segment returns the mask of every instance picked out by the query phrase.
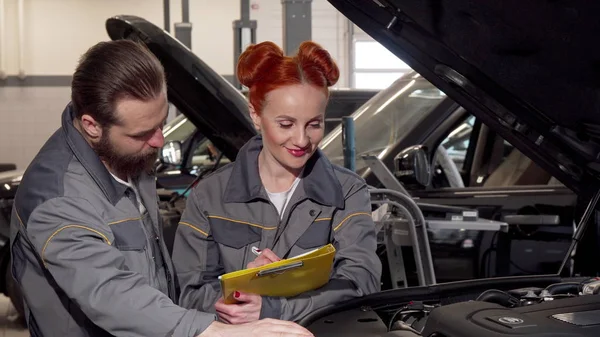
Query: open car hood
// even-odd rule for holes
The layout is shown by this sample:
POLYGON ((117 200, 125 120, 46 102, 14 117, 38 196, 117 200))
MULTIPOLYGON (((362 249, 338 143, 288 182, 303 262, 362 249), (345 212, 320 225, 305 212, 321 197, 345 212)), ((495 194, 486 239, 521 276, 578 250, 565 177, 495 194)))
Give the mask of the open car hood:
POLYGON ((600 3, 580 1, 560 1, 532 2, 512 0, 508 1, 420 0, 327 0, 353 22, 465 108, 474 114, 503 137, 575 192, 597 188, 600 169, 600 47, 593 41, 600 33, 600 21, 597 16, 600 3))
MULTIPOLYGON (((11 199, 13 198, 20 183, 24 170, 21 169, 17 170, 12 170, 8 171, 0 172, 0 199, 6 198, 11 199)), ((0 201, 0 207, 2 204, 0 201)))
POLYGON ((144 43, 158 58, 162 63, 166 73, 167 80, 169 101, 175 105, 180 112, 190 119, 202 134, 206 137, 229 158, 234 160, 239 148, 257 133, 250 120, 248 113, 247 101, 242 93, 200 59, 185 46, 167 32, 144 19, 134 16, 121 15, 110 18, 106 21, 107 32, 112 40, 129 39, 144 43))

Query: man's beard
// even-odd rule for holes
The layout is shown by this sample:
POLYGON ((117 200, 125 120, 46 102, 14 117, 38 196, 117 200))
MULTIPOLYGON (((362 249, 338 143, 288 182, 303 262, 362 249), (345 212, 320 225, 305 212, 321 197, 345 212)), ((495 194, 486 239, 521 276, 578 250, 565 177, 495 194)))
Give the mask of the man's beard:
POLYGON ((100 158, 117 176, 136 178, 142 173, 152 174, 155 163, 158 157, 158 150, 156 149, 146 153, 141 153, 129 155, 121 155, 109 138, 109 132, 104 131, 99 142, 92 146, 100 158))

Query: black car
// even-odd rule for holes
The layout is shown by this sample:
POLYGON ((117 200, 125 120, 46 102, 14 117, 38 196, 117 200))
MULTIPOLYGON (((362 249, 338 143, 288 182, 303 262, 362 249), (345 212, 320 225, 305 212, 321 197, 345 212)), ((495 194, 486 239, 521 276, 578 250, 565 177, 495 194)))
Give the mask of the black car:
MULTIPOLYGON (((480 117, 469 111, 417 73, 413 72, 407 74, 379 93, 365 106, 354 113, 356 144, 356 170, 373 186, 393 189, 395 185, 382 182, 361 157, 376 156, 390 171, 395 172, 398 157, 405 149, 418 144, 430 149, 430 158, 433 164, 431 185, 404 184, 404 188, 421 204, 445 205, 478 210, 479 217, 511 223, 509 232, 463 230, 428 229, 437 280, 443 282, 497 276, 510 276, 551 272, 558 269, 571 242, 578 198, 577 194, 516 148, 496 131, 484 123, 480 117)), ((326 155, 336 164, 343 165, 342 132, 341 127, 337 127, 324 138, 321 147, 326 155)))
MULTIPOLYGON (((464 117, 452 119, 453 112, 440 122, 454 124, 455 134, 443 133, 434 137, 436 130, 421 130, 430 151, 429 159, 433 160, 439 146, 447 139, 454 144, 457 135, 470 128, 472 147, 464 143, 460 148, 464 155, 453 181, 468 188, 449 188, 449 179, 436 179, 441 188, 431 185, 410 191, 416 199, 450 204, 475 206, 482 212, 500 213, 524 237, 533 236, 539 231, 551 237, 554 233, 549 229, 574 226, 572 239, 565 243, 569 248, 560 252, 562 262, 549 264, 544 274, 480 279, 386 291, 313 312, 300 322, 319 336, 597 336, 600 332, 600 284, 598 275, 598 201, 600 197, 600 95, 599 74, 600 49, 591 39, 600 33, 600 21, 595 17, 599 6, 593 2, 554 1, 542 2, 502 1, 328 0, 331 4, 367 33, 399 57, 464 109, 464 117), (494 175, 494 171, 504 159, 516 164, 518 175, 494 175), (493 149, 488 157, 478 158, 478 152, 493 149)), ((512 262, 518 265, 528 258, 523 250, 512 262)), ((407 174, 399 174, 400 179, 407 179, 407 174)))

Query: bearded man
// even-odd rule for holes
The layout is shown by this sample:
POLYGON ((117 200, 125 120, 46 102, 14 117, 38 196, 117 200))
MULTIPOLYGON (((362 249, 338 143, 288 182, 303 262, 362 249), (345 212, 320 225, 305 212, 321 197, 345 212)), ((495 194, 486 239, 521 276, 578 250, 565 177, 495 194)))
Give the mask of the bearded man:
POLYGON ((173 265, 163 240, 153 167, 164 141, 162 130, 168 111, 168 103, 164 71, 158 59, 142 45, 131 41, 122 40, 98 43, 83 55, 73 76, 71 101, 62 114, 62 125, 48 140, 26 170, 16 196, 11 219, 11 273, 23 292, 27 324, 32 336, 252 336, 311 335, 307 330, 290 322, 267 320, 239 327, 217 322, 214 314, 185 309, 176 305, 178 294, 173 265))

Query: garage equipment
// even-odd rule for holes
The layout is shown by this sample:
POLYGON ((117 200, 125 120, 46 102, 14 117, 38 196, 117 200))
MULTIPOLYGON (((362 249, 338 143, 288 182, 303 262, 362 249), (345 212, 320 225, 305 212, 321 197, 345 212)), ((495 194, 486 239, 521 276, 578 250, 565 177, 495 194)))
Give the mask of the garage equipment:
POLYGON ((372 204, 380 206, 385 205, 392 209, 387 217, 381 217, 377 224, 387 251, 390 274, 392 281, 392 287, 396 288, 401 284, 408 287, 404 260, 401 249, 404 246, 413 248, 419 285, 430 285, 436 282, 433 260, 429 244, 428 229, 435 230, 454 230, 499 231, 504 232, 508 231, 508 223, 478 218, 477 212, 469 209, 436 205, 418 205, 402 185, 378 157, 369 155, 361 157, 385 188, 381 189, 371 188, 372 204), (444 219, 433 218, 425 219, 421 207, 432 207, 441 209, 450 216, 444 219))
POLYGON ((563 235, 567 238, 571 230, 575 233, 576 229, 574 222, 572 228, 565 226, 561 226, 560 215, 538 214, 515 214, 503 216, 503 220, 507 223, 512 230, 502 233, 497 236, 496 249, 496 262, 495 271, 497 276, 505 276, 511 274, 511 266, 520 269, 530 270, 530 268, 516 267, 512 257, 516 254, 520 256, 520 261, 526 263, 530 261, 539 264, 546 260, 542 257, 549 255, 547 251, 552 251, 553 254, 562 255, 568 254, 569 242, 553 242, 549 239, 542 236, 540 239, 539 233, 545 233, 547 237, 551 235, 563 235), (525 246, 522 242, 528 242, 525 246), (539 235, 537 239, 535 235, 539 235), (518 242, 521 242, 520 247, 518 242))
POLYGON ((251 8, 250 0, 240 0, 240 19, 233 21, 234 43, 234 52, 233 63, 234 75, 232 81, 234 86, 239 89, 244 89, 237 78, 237 64, 240 56, 249 44, 255 44, 256 42, 257 20, 250 20, 250 6, 251 8))
POLYGON ((341 118, 342 124, 342 137, 343 149, 344 163, 344 167, 352 171, 355 171, 355 134, 354 121, 353 117, 349 116, 345 116, 341 118))
POLYGON ((401 193, 391 190, 370 188, 372 204, 380 206, 384 205, 390 209, 389 214, 377 223, 377 227, 382 229, 379 233, 383 233, 383 239, 387 252, 390 275, 392 282, 392 287, 396 288, 401 284, 408 288, 404 259, 401 249, 404 246, 413 248, 418 280, 420 286, 435 284, 436 280, 424 217, 420 209, 411 198, 401 193))
POLYGON ((191 49, 192 47, 192 40, 191 36, 192 28, 192 24, 189 18, 189 0, 182 0, 182 22, 174 23, 175 33, 175 38, 178 40, 188 48, 191 49))

